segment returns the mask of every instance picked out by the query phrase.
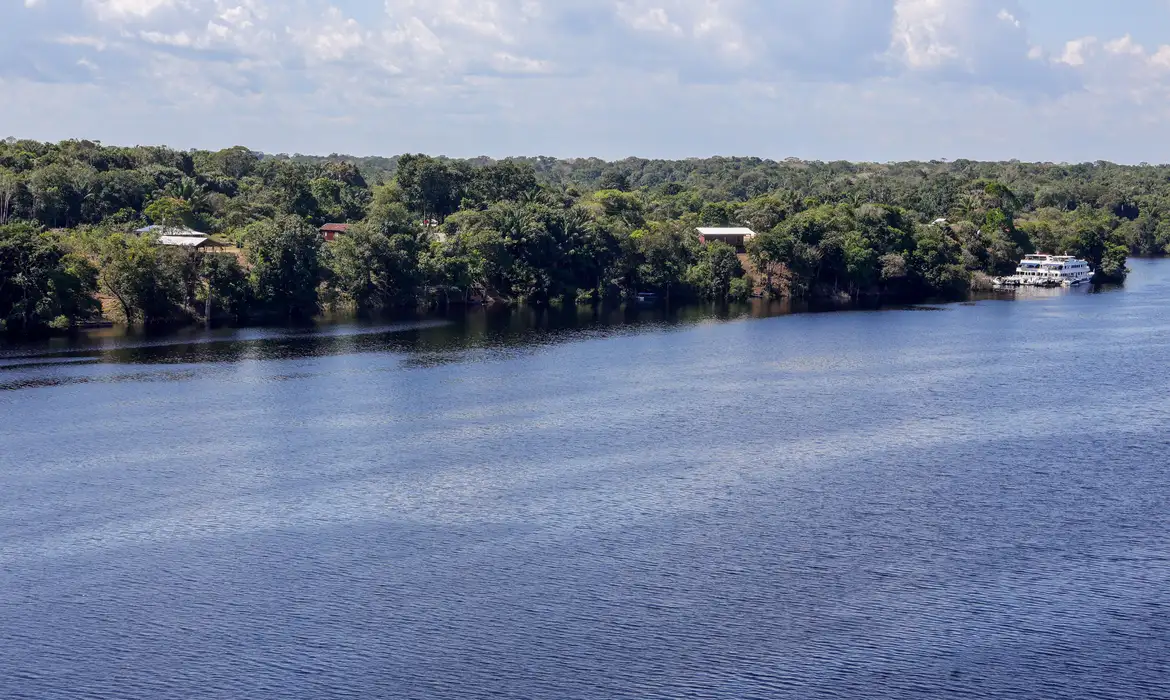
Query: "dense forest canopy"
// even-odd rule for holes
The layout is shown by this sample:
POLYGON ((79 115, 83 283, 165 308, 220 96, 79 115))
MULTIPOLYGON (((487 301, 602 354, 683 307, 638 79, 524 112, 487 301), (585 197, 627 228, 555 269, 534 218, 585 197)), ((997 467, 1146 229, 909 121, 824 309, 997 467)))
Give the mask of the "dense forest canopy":
POLYGON ((877 164, 723 157, 669 161, 530 158, 461 160, 414 155, 379 157, 265 155, 240 146, 213 152, 150 146, 112 147, 78 139, 55 144, 11 139, 0 141, 0 321, 9 329, 70 326, 104 312, 134 323, 189 319, 208 314, 234 317, 311 315, 323 304, 350 304, 365 308, 454 303, 474 298, 509 303, 616 303, 648 290, 670 298, 724 300, 752 295, 959 297, 982 274, 1008 274, 1022 255, 1037 251, 1074 254, 1090 260, 1101 281, 1123 281, 1126 256, 1170 254, 1170 166, 946 161, 877 164), (155 236, 134 232, 149 224, 207 232, 219 247, 215 253, 159 246, 155 236), (760 234, 741 254, 722 243, 701 244, 694 228, 701 226, 749 226, 760 234), (316 227, 339 222, 354 224, 333 242, 324 242, 316 227))

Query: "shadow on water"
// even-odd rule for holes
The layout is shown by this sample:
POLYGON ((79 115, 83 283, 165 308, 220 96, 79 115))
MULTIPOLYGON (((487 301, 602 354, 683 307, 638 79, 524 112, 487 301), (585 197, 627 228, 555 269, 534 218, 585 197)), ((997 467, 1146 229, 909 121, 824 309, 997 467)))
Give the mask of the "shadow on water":
POLYGON ((72 337, 0 346, 0 371, 93 363, 136 364, 191 364, 286 359, 372 352, 392 352, 418 355, 417 364, 442 362, 441 355, 482 348, 497 349, 536 347, 577 339, 748 318, 765 318, 803 311, 830 310, 784 301, 754 301, 750 303, 725 305, 691 305, 674 308, 634 306, 608 309, 590 307, 469 309, 436 315, 365 316, 326 315, 310 326, 226 328, 189 328, 154 331, 113 327, 80 333, 72 337))
MULTIPOLYGON (((696 304, 673 307, 632 305, 620 307, 478 308, 455 310, 442 314, 405 314, 374 316, 329 314, 303 325, 164 329, 101 328, 39 341, 0 343, 0 391, 96 382, 185 380, 191 378, 191 371, 145 370, 142 365, 207 365, 253 361, 284 360, 368 353, 401 354, 400 366, 407 368, 429 367, 466 361, 470 352, 485 352, 509 355, 568 342, 626 334, 682 328, 704 323, 767 318, 794 314, 851 311, 938 311, 947 308, 939 304, 893 305, 755 299, 741 304, 696 304), (124 374, 84 372, 84 365, 136 365, 140 368, 124 374)), ((980 294, 969 302, 1023 298, 1045 299, 1069 293, 1065 290, 1021 290, 980 294)))

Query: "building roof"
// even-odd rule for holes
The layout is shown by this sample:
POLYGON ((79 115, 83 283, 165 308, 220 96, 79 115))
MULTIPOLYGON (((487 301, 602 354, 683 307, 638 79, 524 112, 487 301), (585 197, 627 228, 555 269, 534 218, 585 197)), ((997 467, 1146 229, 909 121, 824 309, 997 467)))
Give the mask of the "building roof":
POLYGON ((199 248, 211 240, 204 236, 202 237, 190 235, 161 235, 157 240, 160 245, 175 246, 199 248))
POLYGON ((320 227, 319 231, 326 232, 344 232, 348 231, 352 224, 344 223, 327 223, 320 227))
POLYGON ((201 237, 206 238, 208 234, 196 231, 186 227, 170 227, 156 224, 137 229, 135 233, 157 233, 164 236, 182 236, 201 237))
POLYGON ((703 236, 711 236, 715 237, 722 236, 745 236, 749 237, 757 235, 751 229, 743 227, 700 227, 696 230, 703 236))

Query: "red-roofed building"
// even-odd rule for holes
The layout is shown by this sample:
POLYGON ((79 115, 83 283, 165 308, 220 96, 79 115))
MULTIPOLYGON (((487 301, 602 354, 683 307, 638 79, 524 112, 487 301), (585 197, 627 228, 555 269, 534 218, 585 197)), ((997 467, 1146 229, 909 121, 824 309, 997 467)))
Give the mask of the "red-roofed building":
POLYGON ((343 223, 331 223, 321 226, 319 229, 325 241, 330 242, 335 240, 337 235, 345 233, 348 231, 351 225, 343 223))

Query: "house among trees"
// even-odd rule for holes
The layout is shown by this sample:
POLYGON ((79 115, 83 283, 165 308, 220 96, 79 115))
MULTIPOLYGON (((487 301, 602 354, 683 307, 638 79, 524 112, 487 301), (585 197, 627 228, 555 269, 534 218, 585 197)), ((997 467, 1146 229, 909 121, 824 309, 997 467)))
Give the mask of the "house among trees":
POLYGON ((209 237, 201 236, 160 235, 158 238, 158 245, 204 250, 220 248, 221 246, 209 237))
POLYGON ((326 242, 331 242, 335 240, 337 235, 346 233, 352 224, 342 223, 328 223, 320 227, 319 231, 326 242))
POLYGON ((170 226, 158 224, 154 224, 136 230, 135 233, 140 234, 151 234, 163 237, 208 237, 208 234, 194 230, 184 226, 170 226))
POLYGON ((739 252, 744 252, 748 240, 754 238, 757 234, 749 228, 739 227, 718 228, 714 227, 701 227, 697 229, 701 245, 705 245, 714 241, 721 241, 733 247, 739 252))
POLYGON ((135 230, 137 234, 150 234, 156 237, 158 245, 184 248, 192 250, 215 251, 223 250, 226 246, 209 235, 186 227, 181 227, 158 225, 151 225, 135 230))

